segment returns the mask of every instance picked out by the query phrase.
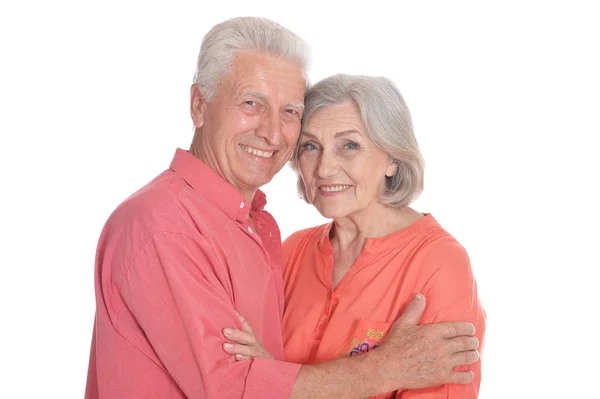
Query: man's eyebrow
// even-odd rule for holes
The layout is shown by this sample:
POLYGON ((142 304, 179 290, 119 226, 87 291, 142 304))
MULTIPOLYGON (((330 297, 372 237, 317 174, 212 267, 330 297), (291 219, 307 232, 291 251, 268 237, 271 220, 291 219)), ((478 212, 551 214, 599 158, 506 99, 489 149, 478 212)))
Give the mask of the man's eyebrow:
POLYGON ((288 104, 287 102, 287 106, 290 106, 295 107, 300 109, 304 109, 304 104, 300 103, 293 102, 289 102, 288 104))
POLYGON ((257 98, 267 103, 268 97, 263 94, 259 92, 251 91, 246 91, 242 93, 242 96, 252 96, 257 98))
MULTIPOLYGON (((264 102, 268 102, 268 97, 265 95, 259 92, 251 91, 247 91, 242 93, 242 96, 252 96, 257 98, 264 102)), ((304 103, 289 102, 285 105, 288 106, 295 107, 300 109, 304 109, 304 103)))
POLYGON ((246 91, 242 93, 242 96, 249 96, 256 97, 262 100, 266 100, 267 98, 268 97, 261 93, 260 93, 257 91, 246 91))

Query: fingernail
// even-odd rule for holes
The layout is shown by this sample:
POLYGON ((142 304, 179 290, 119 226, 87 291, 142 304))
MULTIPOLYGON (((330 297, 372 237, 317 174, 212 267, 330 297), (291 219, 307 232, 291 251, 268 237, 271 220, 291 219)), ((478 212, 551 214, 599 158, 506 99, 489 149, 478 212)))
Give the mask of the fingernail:
POLYGON ((237 360, 241 360, 242 359, 242 355, 238 354, 236 354, 235 357, 237 360))
POLYGON ((229 336, 231 336, 233 332, 233 330, 229 328, 225 328, 223 331, 223 334, 228 337, 229 336))
POLYGON ((417 300, 422 300, 424 298, 422 294, 418 293, 413 297, 417 300))
POLYGON ((226 343, 223 345, 225 349, 232 349, 233 347, 233 345, 229 343, 226 343))

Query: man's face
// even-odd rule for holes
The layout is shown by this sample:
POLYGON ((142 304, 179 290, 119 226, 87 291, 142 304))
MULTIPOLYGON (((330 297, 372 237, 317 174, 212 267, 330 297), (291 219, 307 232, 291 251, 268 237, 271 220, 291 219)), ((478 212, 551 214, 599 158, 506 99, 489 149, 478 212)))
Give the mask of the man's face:
POLYGON ((306 85, 302 69, 294 63, 272 56, 242 51, 233 57, 231 71, 219 84, 211 102, 205 102, 195 84, 192 88, 191 115, 199 135, 197 148, 191 149, 199 158, 243 193, 248 200, 259 187, 269 182, 288 160, 293 150, 300 133, 304 96, 306 85))

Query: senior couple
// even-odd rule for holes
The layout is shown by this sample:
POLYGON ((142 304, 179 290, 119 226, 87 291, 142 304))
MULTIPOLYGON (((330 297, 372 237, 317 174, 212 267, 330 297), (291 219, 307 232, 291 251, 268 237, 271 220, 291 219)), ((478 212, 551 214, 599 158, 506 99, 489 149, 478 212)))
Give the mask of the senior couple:
POLYGON ((409 208, 423 188, 423 160, 413 132, 410 113, 398 89, 390 80, 380 77, 334 75, 307 89, 307 46, 298 36, 270 20, 259 18, 234 18, 214 26, 203 39, 191 92, 191 116, 196 130, 189 151, 177 150, 169 168, 124 201, 109 218, 99 240, 95 270, 96 313, 85 398, 392 398, 477 398, 479 388, 485 320, 467 254, 462 246, 429 215, 409 208), (278 225, 264 209, 267 200, 260 189, 289 161, 297 173, 300 196, 333 222, 294 233, 282 245, 278 225))

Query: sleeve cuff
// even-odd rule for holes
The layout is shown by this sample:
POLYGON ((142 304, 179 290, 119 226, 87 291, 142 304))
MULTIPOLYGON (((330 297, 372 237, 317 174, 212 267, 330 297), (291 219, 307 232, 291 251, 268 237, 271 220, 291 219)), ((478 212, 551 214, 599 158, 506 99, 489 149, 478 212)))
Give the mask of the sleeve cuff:
POLYGON ((247 376, 245 389, 243 398, 246 399, 262 398, 267 399, 279 399, 288 398, 291 393, 301 365, 293 363, 289 363, 271 359, 255 358, 252 362, 249 372, 247 376))

